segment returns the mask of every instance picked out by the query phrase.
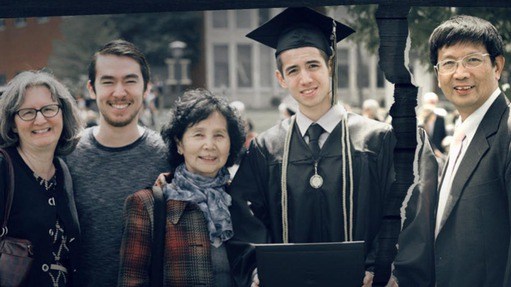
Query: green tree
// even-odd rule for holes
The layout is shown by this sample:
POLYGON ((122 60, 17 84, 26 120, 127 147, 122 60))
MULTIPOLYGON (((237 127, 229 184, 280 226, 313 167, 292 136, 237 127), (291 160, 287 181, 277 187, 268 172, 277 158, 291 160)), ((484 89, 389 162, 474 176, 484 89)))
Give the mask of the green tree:
POLYGON ((160 65, 170 56, 169 43, 178 40, 187 43, 187 47, 184 57, 196 62, 200 53, 201 30, 202 20, 202 12, 173 12, 171 13, 155 13, 112 15, 111 18, 121 38, 135 43, 144 53, 147 59, 151 65, 160 65))
POLYGON ((78 16, 74 17, 65 17, 61 26, 61 31, 63 35, 63 39, 53 41, 53 52, 50 57, 48 66, 58 78, 62 80, 74 94, 82 93, 86 83, 88 66, 92 54, 105 43, 110 40, 117 37, 119 33, 115 30, 109 16, 78 16))
POLYGON ((151 67, 163 66, 165 58, 170 57, 169 43, 175 40, 185 41, 188 45, 184 56, 197 63, 200 52, 201 29, 202 21, 202 12, 174 12, 172 13, 153 13, 66 17, 61 27, 64 39, 54 41, 54 51, 49 60, 49 68, 53 70, 56 76, 64 81, 69 88, 75 93, 83 92, 87 78, 87 67, 94 52, 110 40, 121 38, 132 42, 143 51, 151 67))
MULTIPOLYGON (((494 24, 499 31, 505 43, 511 43, 511 20, 509 20, 510 8, 462 7, 412 7, 409 14, 408 19, 411 43, 411 51, 413 51, 413 56, 418 57, 421 62, 432 69, 429 59, 429 49, 428 40, 431 33, 440 23, 455 15, 465 14, 479 17, 487 20, 494 24)), ((353 35, 353 39, 357 42, 364 45, 371 53, 376 53, 379 45, 378 29, 376 24, 375 13, 377 9, 378 5, 353 5, 348 7, 348 12, 353 18, 347 22, 358 32, 353 35)), ((507 45, 505 54, 505 58, 511 60, 511 46, 507 45)), ((506 65, 506 74, 504 80, 509 81, 509 75, 511 71, 511 64, 506 65)))

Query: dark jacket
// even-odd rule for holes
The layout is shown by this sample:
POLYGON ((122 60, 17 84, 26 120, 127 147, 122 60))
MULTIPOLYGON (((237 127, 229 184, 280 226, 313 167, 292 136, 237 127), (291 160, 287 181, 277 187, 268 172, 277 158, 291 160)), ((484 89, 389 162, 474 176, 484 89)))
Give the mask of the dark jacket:
POLYGON ((480 124, 460 164, 453 181, 449 197, 435 242, 435 267, 437 287, 458 286, 502 286, 508 258, 508 250, 510 238, 509 199, 511 195, 511 172, 510 168, 511 160, 511 121, 507 99, 502 93, 490 107, 480 124))
MULTIPOLYGON (((182 201, 170 200, 166 204, 166 225, 164 264, 164 286, 214 286, 214 278, 211 257, 211 245, 208 234, 207 223, 201 210, 196 205, 182 201)), ((127 198, 125 205, 125 220, 123 238, 121 246, 121 254, 118 286, 150 286, 151 254, 154 199, 151 189, 144 189, 137 192, 127 198)))
MULTIPOLYGON (((396 266, 400 286, 436 286, 440 287, 459 286, 510 286, 511 263, 509 254, 510 230, 511 168, 511 120, 509 103, 502 93, 490 107, 481 122, 464 156, 454 177, 449 197, 436 239, 435 234, 436 213, 438 201, 438 193, 424 195, 417 209, 424 212, 417 213, 417 217, 408 227, 409 231, 403 230, 402 235, 408 232, 410 241, 400 243, 400 250, 410 248, 405 257, 398 255, 401 261, 400 266, 396 266), (407 270, 421 271, 420 275, 406 274, 407 270), (405 271, 399 276, 399 269, 405 271)), ((443 174, 438 186, 442 184, 443 174)))
MULTIPOLYGON (((72 181, 66 164, 59 158, 55 158, 54 163, 56 167, 57 179, 57 190, 54 197, 54 206, 51 202, 47 194, 42 193, 34 180, 32 172, 29 167, 25 164, 15 148, 6 148, 13 163, 15 178, 15 184, 14 197, 8 224, 9 231, 8 236, 30 240, 34 248, 34 261, 27 280, 27 286, 42 286, 52 281, 50 277, 44 270, 43 265, 50 265, 53 259, 52 248, 53 243, 49 234, 55 229, 56 217, 63 228, 67 239, 66 246, 69 250, 69 261, 65 267, 68 271, 68 277, 67 286, 74 286, 78 273, 80 230, 74 199, 72 181)), ((5 159, 0 155, 0 219, 3 219, 5 200, 5 194, 7 186, 7 167, 5 159)))

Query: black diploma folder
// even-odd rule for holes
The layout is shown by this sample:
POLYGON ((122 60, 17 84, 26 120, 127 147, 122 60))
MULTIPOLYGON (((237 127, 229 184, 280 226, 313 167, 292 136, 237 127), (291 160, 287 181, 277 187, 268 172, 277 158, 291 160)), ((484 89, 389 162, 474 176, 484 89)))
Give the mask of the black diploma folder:
POLYGON ((347 242, 307 243, 273 244, 254 244, 256 251, 258 274, 262 287, 305 286, 319 286, 323 287, 328 286, 358 287, 362 286, 365 270, 364 241, 347 242))

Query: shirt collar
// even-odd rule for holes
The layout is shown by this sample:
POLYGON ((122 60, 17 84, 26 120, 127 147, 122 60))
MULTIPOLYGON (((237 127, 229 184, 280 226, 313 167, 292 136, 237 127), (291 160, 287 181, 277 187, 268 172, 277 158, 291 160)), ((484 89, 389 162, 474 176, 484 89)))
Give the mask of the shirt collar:
POLYGON ((463 121, 459 117, 456 125, 456 129, 461 128, 464 132, 467 138, 472 138, 475 134, 478 127, 484 116, 487 112, 490 107, 493 103, 498 97, 501 93, 500 88, 497 88, 485 102, 476 110, 471 114, 463 121))
MULTIPOLYGON (((342 118, 346 113, 346 111, 342 105, 338 104, 330 108, 327 113, 324 114, 316 123, 320 125, 326 132, 331 133, 337 125, 342 119, 342 118)), ((311 120, 298 110, 296 114, 296 122, 299 128, 302 137, 305 136, 306 132, 310 125, 315 122, 311 120)))

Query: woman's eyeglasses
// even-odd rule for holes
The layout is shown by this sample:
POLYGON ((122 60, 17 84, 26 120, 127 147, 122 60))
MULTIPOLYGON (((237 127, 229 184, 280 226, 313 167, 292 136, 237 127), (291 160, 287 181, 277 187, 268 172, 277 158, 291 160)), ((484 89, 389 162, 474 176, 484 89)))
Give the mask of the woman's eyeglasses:
POLYGON ((40 112, 46 118, 51 118, 56 116, 59 112, 60 108, 61 108, 59 104, 51 104, 41 107, 40 109, 28 108, 20 109, 14 114, 16 114, 24 121, 30 121, 34 120, 37 116, 37 113, 40 112))

